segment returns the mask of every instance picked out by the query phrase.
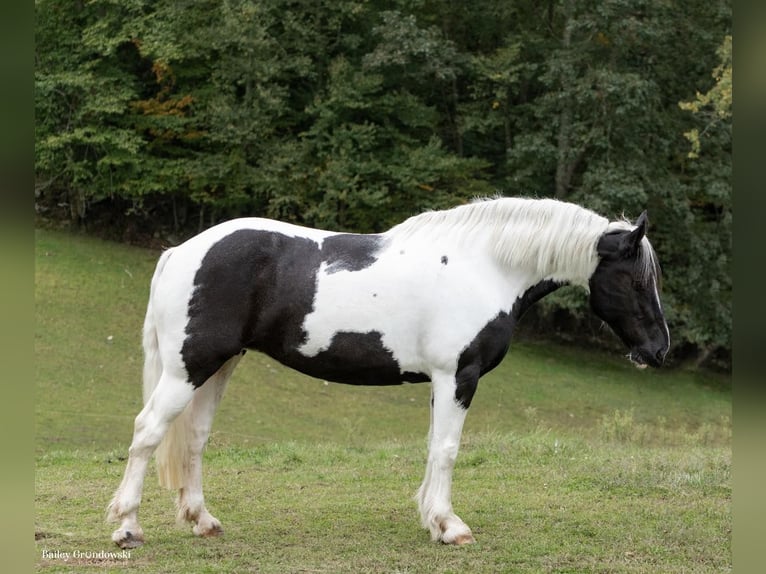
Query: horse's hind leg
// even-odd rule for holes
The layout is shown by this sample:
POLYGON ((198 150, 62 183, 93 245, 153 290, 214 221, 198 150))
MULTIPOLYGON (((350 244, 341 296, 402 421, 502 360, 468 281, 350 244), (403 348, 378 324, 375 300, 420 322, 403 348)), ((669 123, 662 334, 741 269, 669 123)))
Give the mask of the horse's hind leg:
POLYGON ((179 489, 178 502, 178 519, 194 523, 193 534, 200 536, 217 536, 223 532, 220 521, 210 514, 205 507, 202 484, 202 454, 210 432, 215 412, 223 395, 227 382, 242 355, 236 355, 226 363, 196 391, 190 405, 182 416, 189 416, 188 463, 182 485, 179 489))
POLYGON ((120 527, 112 533, 112 540, 122 548, 133 548, 143 544, 143 532, 138 522, 138 513, 146 470, 150 457, 163 438, 172 422, 184 409, 193 397, 193 387, 182 377, 174 376, 166 371, 162 375, 156 388, 135 420, 133 437, 129 452, 128 462, 123 479, 108 508, 107 520, 120 522, 120 527))

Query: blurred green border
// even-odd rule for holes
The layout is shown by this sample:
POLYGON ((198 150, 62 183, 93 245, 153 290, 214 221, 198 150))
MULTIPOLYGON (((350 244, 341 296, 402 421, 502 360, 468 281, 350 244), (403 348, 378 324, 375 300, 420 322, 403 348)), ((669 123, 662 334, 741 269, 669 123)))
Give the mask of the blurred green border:
POLYGON ((34 467, 33 460, 33 318, 34 279, 32 223, 33 219, 32 189, 34 184, 33 127, 34 5, 30 2, 3 2, 0 12, 0 106, 2 121, 0 125, 0 247, 0 335, 2 386, 3 394, 0 404, 2 469, 0 476, 2 503, 6 515, 0 523, 0 550, 6 571, 21 572, 31 570, 34 547, 33 530, 34 467))
POLYGON ((763 567, 762 549, 766 532, 763 517, 766 513, 766 415, 766 376, 762 358, 763 354, 765 293, 762 276, 766 258, 764 254, 763 221, 766 214, 766 186, 763 167, 766 156, 766 37, 763 32, 766 27, 766 6, 763 2, 735 2, 733 39, 734 123, 734 264, 733 273, 734 295, 734 380, 733 547, 733 571, 738 574, 746 572, 761 572, 763 567))

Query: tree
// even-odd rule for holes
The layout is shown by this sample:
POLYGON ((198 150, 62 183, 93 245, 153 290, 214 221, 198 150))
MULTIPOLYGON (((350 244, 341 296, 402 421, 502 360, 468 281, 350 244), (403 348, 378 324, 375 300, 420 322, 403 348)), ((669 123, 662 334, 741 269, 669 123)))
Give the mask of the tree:
MULTIPOLYGON (((652 240, 665 267, 664 297, 677 357, 728 362, 731 345, 731 35, 731 9, 728 0, 691 0, 683 4, 638 0, 547 0, 543 2, 454 2, 450 0, 354 0, 303 2, 292 0, 97 0, 83 1, 36 0, 36 205, 41 216, 119 232, 118 237, 137 237, 133 229, 178 240, 220 220, 241 215, 262 215, 314 226, 362 232, 381 230, 419 211, 453 206, 474 197, 499 194, 556 197, 582 204, 612 218, 649 211, 652 240)), ((579 292, 560 290, 538 306, 537 324, 545 332, 569 329, 605 342, 603 331, 588 318, 586 298, 579 292)))
POLYGON ((686 199, 684 215, 689 233, 683 240, 683 253, 689 260, 685 268, 691 272, 676 278, 673 293, 695 295, 676 299, 674 308, 678 310, 678 324, 682 333, 682 342, 695 348, 694 362, 700 364, 722 349, 731 349, 732 297, 731 265, 733 212, 731 194, 732 40, 731 35, 726 35, 717 51, 719 61, 711 75, 715 83, 704 94, 697 90, 694 100, 679 102, 680 109, 690 112, 696 125, 701 125, 702 129, 695 126, 683 133, 691 146, 684 163, 683 192, 686 199))
POLYGON ((91 202, 120 195, 125 189, 122 185, 123 178, 137 166, 137 155, 143 144, 126 119, 129 114, 129 102, 136 97, 136 84, 127 70, 109 65, 94 55, 82 41, 81 34, 88 21, 95 17, 95 8, 91 5, 70 5, 65 2, 37 3, 35 95, 36 131, 35 159, 37 172, 35 193, 38 198, 47 193, 53 197, 53 203, 63 200, 68 204, 70 218, 84 220, 91 202))

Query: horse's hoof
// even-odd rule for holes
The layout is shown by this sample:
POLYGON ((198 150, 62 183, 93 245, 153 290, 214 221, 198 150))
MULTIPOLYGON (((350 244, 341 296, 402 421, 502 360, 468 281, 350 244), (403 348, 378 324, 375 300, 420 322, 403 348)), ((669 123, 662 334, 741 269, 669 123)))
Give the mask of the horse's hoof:
POLYGON ((456 536, 454 540, 451 543, 457 546, 460 546, 470 544, 474 544, 476 541, 472 534, 468 533, 469 534, 464 534, 456 536))
MULTIPOLYGON (((458 525, 454 524, 442 529, 441 540, 444 543, 459 546, 475 543, 475 540, 470 529, 466 525, 462 523, 458 525)), ((442 526, 447 526, 443 524, 442 526)))
POLYGON ((119 548, 124 549, 133 549, 141 546, 144 542, 143 532, 137 531, 129 531, 118 529, 112 535, 112 539, 119 548))
POLYGON ((197 536, 209 538, 210 537, 215 537, 222 536, 224 532, 222 527, 220 523, 217 521, 213 523, 203 527, 199 525, 195 525, 193 528, 193 533, 197 536))

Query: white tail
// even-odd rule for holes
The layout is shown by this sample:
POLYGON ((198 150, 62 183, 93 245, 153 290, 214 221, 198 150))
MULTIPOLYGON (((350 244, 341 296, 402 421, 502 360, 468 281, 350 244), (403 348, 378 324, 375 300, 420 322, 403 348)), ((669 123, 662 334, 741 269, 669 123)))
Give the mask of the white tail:
MULTIPOLYGON (((158 476, 160 485, 172 489, 179 489, 185 486, 184 482, 189 462, 189 450, 188 443, 191 431, 189 414, 190 404, 173 422, 155 452, 158 476)), ((168 249, 163 253, 158 262, 152 279, 150 295, 143 330, 144 367, 143 372, 143 400, 146 404, 160 380, 163 370, 163 366, 159 350, 157 333, 153 307, 155 284, 161 274, 172 251, 168 249)))

